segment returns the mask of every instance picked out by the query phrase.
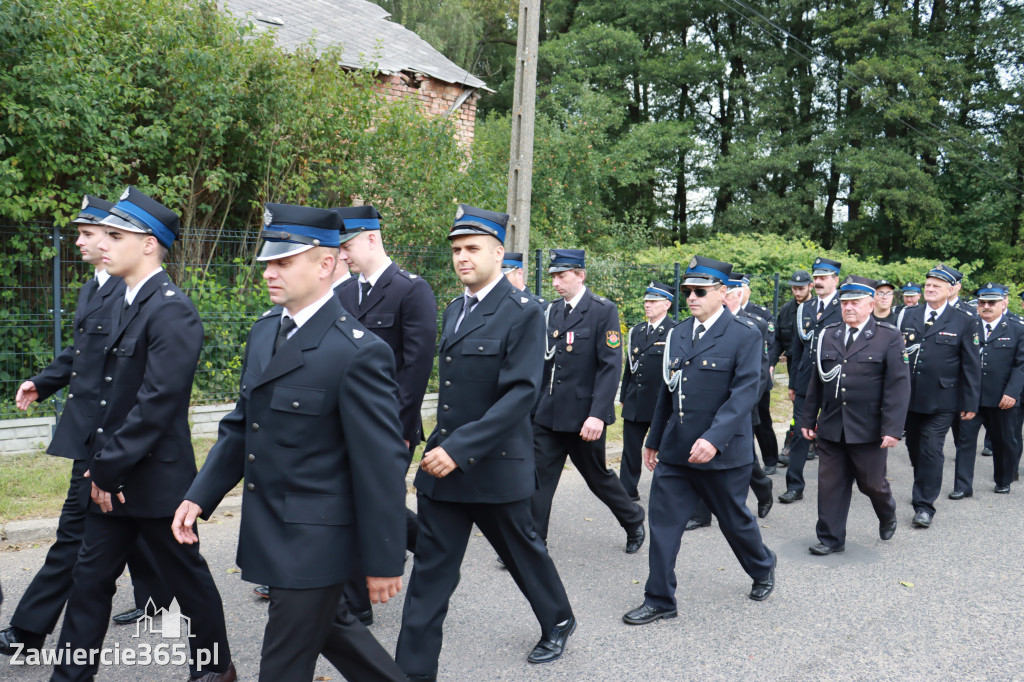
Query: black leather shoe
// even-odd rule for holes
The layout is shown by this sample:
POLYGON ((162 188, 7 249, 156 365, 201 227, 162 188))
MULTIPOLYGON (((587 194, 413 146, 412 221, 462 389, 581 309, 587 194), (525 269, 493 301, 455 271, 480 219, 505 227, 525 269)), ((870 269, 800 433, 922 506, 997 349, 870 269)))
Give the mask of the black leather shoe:
POLYGON ((923 528, 927 528, 931 526, 933 518, 933 515, 927 511, 918 511, 914 516, 912 522, 915 527, 923 528))
POLYGON ((528 656, 528 662, 537 664, 554 661, 562 655, 568 638, 575 630, 577 623, 575 617, 572 616, 562 624, 554 627, 550 635, 541 639, 528 656))
POLYGON ((801 492, 787 490, 785 493, 781 494, 778 498, 779 501, 785 504, 789 504, 796 501, 803 499, 803 493, 801 492))
POLYGON ((782 467, 788 467, 789 463, 789 459, 788 454, 780 454, 778 461, 777 466, 782 467))
POLYGON ((973 496, 973 492, 969 492, 959 491, 954 490, 953 492, 949 493, 948 498, 952 500, 959 500, 973 496))
POLYGON ((253 593, 257 596, 263 599, 270 599, 269 587, 267 586, 261 585, 254 588, 253 593))
POLYGON ((625 551, 628 554, 633 554, 638 552, 644 543, 646 536, 646 532, 643 523, 627 533, 627 539, 625 551))
POLYGON ((235 682, 237 679, 237 673, 232 662, 227 670, 219 673, 209 672, 197 677, 189 677, 190 682, 235 682))
POLYGON ((994 492, 1000 494, 1009 494, 1011 491, 1010 485, 1006 485, 1002 486, 998 485, 994 487, 994 492))
POLYGON ((830 547, 821 542, 817 544, 809 547, 809 553, 819 556, 826 556, 835 553, 840 553, 845 551, 845 546, 834 547, 830 547))
POLYGON ((36 650, 42 647, 45 641, 45 636, 23 630, 14 626, 10 626, 0 632, 0 654, 8 656, 13 656, 20 651, 22 655, 31 650, 36 650), (18 644, 24 645, 21 647, 15 646, 18 644))
POLYGON ((763 470, 766 475, 775 475, 777 472, 777 465, 764 466, 763 470))
MULTIPOLYGON (((139 608, 135 608, 115 615, 112 618, 113 623, 119 625, 126 625, 134 623, 142 619, 147 614, 146 609, 139 608)), ((154 615, 152 612, 148 615, 154 615)))
POLYGON ((989 448, 983 448, 981 452, 981 456, 989 457, 993 456, 993 451, 989 448))
POLYGON ((632 494, 629 496, 631 501, 635 502, 639 502, 640 498, 639 494, 632 494))
POLYGON ((817 458, 816 445, 813 441, 809 446, 808 451, 806 458, 809 461, 813 460, 817 458))
POLYGON ((650 606, 645 603, 623 615, 622 619, 626 624, 635 625, 641 625, 650 623, 660 619, 669 619, 677 617, 678 613, 677 609, 663 609, 650 606))
POLYGON ((692 519, 687 522, 685 527, 685 531, 691 531, 702 528, 709 527, 711 524, 710 520, 705 522, 692 519))
POLYGON ((777 555, 773 552, 771 552, 773 559, 773 565, 768 575, 764 578, 753 581, 751 592, 749 594, 749 598, 756 601, 763 601, 767 599, 773 591, 775 586, 775 571, 777 564, 777 555))
POLYGON ((770 496, 766 503, 758 503, 758 517, 762 519, 766 518, 773 506, 774 501, 770 496))
POLYGON ((374 622, 374 617, 372 607, 366 611, 358 612, 354 613, 358 620, 366 627, 370 627, 374 622))
POLYGON ((880 522, 879 532, 880 540, 887 541, 893 537, 897 527, 897 518, 893 517, 891 520, 884 522, 880 522))

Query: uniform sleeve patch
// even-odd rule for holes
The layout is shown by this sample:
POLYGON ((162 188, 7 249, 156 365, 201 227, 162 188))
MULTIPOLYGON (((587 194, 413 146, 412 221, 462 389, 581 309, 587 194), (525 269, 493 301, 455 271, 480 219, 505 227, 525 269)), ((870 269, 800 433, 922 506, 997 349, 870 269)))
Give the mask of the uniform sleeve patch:
POLYGON ((608 347, 613 348, 619 348, 621 344, 621 339, 619 331, 612 330, 606 332, 606 343, 608 347))

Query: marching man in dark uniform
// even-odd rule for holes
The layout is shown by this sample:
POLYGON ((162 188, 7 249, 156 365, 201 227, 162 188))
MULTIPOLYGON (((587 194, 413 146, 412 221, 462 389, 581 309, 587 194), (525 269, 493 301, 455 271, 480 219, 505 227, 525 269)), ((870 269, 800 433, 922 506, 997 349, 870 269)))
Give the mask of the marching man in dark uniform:
MULTIPOLYGON (((808 386, 814 370, 814 360, 815 344, 825 326, 841 321, 839 301, 836 295, 841 263, 820 257, 815 260, 812 270, 813 286, 816 296, 801 304, 797 310, 797 329, 791 354, 793 361, 789 371, 789 396, 794 405, 793 417, 795 425, 799 425, 808 386)), ((804 467, 809 455, 809 441, 798 437, 791 446, 786 477, 787 489, 778 499, 787 504, 802 499, 805 485, 804 467)))
POLYGON ((730 281, 731 265, 710 258, 696 257, 691 260, 683 284, 692 316, 671 330, 663 366, 665 389, 661 389, 644 452, 645 466, 654 472, 650 500, 651 547, 644 603, 622 617, 627 624, 638 625, 677 616, 674 568, 686 522, 701 499, 719 520, 720 527, 745 572, 754 580, 749 598, 763 602, 775 588, 776 555, 765 546, 754 516, 745 504, 754 455, 751 416, 757 402, 762 369, 763 339, 752 322, 737 318, 723 306, 726 282, 730 281))
POLYGON ((525 261, 523 253, 517 252, 505 252, 502 263, 502 272, 513 286, 535 302, 544 307, 547 303, 546 299, 529 291, 526 286, 524 270, 525 261))
MULTIPOLYGON (((0 632, 0 654, 15 654, 15 644, 20 643, 29 649, 37 649, 56 625, 72 585, 72 573, 81 545, 88 509, 91 484, 83 476, 88 467, 87 439, 96 425, 106 339, 111 329, 113 304, 120 306, 124 296, 123 280, 108 273, 102 262, 102 253, 96 248, 106 234, 99 222, 108 217, 113 204, 97 197, 85 195, 79 215, 73 220, 78 230, 77 244, 83 261, 96 267, 95 276, 89 279, 80 290, 73 322, 73 342, 42 371, 19 387, 16 397, 17 406, 24 411, 33 402, 43 401, 67 385, 69 393, 47 453, 73 460, 69 489, 59 518, 56 540, 47 553, 43 567, 38 571, 16 607, 9 627, 0 632)), ((135 592, 137 608, 114 617, 114 623, 125 624, 139 619, 151 597, 156 608, 169 606, 170 601, 148 548, 141 540, 127 559, 135 592)))
MULTIPOLYGON (((752 322, 761 334, 763 341, 761 376, 759 395, 763 397, 771 391, 772 381, 768 359, 767 349, 774 339, 771 323, 757 315, 741 308, 742 292, 742 281, 730 280, 727 284, 728 289, 724 299, 725 307, 738 318, 752 322)), ((773 505, 772 481, 762 469, 755 455, 751 469, 750 486, 757 502, 759 518, 766 518, 773 505)), ((686 532, 711 526, 711 512, 706 504, 701 500, 685 528, 686 532)), ((756 440, 760 417, 759 406, 751 415, 756 440)))
POLYGON ((1005 287, 989 282, 978 291, 978 309, 982 327, 980 338, 981 383, 978 418, 962 423, 956 453, 954 490, 949 495, 950 499, 957 500, 973 496, 974 470, 980 427, 984 425, 992 445, 995 493, 1009 493, 1016 466, 1017 440, 1021 435, 1017 427, 1016 407, 1024 390, 1024 326, 1006 316, 1005 287))
POLYGON ((978 408, 981 380, 979 327, 976 316, 949 305, 948 298, 956 277, 940 265, 929 271, 924 287, 925 305, 907 309, 901 320, 901 326, 910 360, 911 378, 911 395, 906 426, 906 443, 914 471, 913 502, 915 513, 913 523, 915 527, 926 528, 931 525, 935 511, 934 503, 940 491, 944 458, 943 449, 945 438, 957 413, 965 420, 973 419, 978 408))
POLYGON ((815 370, 810 382, 800 424, 803 438, 817 440, 819 453, 817 544, 809 548, 812 554, 825 555, 844 551, 853 481, 870 500, 879 522, 879 535, 882 540, 890 540, 897 527, 896 507, 887 478, 887 449, 896 445, 901 438, 910 394, 910 378, 902 338, 896 326, 873 317, 874 280, 851 275, 838 290, 844 322, 830 325, 823 330, 815 356, 815 370))
POLYGON ((536 485, 530 414, 540 390, 544 338, 542 309, 502 276, 503 241, 509 216, 460 204, 450 235, 455 270, 466 289, 464 295, 453 300, 444 313, 439 353, 439 384, 437 421, 415 479, 418 496, 419 536, 395 658, 410 680, 435 680, 442 646, 442 629, 450 598, 459 581, 460 569, 474 523, 496 550, 540 621, 542 637, 527 659, 534 664, 558 659, 576 624, 564 587, 543 542, 534 530, 529 501, 536 485))
POLYGON ((631 499, 637 502, 640 498, 638 488, 641 472, 643 442, 649 429, 660 385, 661 367, 667 333, 677 323, 669 314, 674 298, 671 288, 661 282, 651 281, 646 290, 643 303, 646 320, 632 327, 627 338, 627 359, 623 372, 620 395, 623 423, 623 449, 620 466, 619 478, 631 499))
MULTIPOLYGON (((85 477, 91 480, 93 506, 88 514, 58 648, 73 651, 99 649, 103 642, 117 580, 140 536, 155 556, 169 590, 190 622, 191 679, 206 682, 232 682, 236 677, 229 649, 220 595, 197 543, 185 548, 174 541, 170 526, 174 512, 197 472, 187 416, 193 380, 203 341, 203 330, 196 307, 171 281, 161 265, 179 233, 179 216, 131 186, 102 221, 107 235, 98 245, 109 274, 124 278, 125 294, 112 308, 113 326, 101 364, 103 378, 97 397, 98 414, 88 444, 91 459, 85 477)), ((64 660, 55 667, 51 681, 92 680, 98 669, 99 657, 85 664, 64 660)))
POLYGON ((173 518, 174 535, 187 546, 196 540, 192 525, 197 517, 209 518, 224 496, 240 481, 245 481, 237 559, 244 580, 270 585, 269 617, 264 634, 259 679, 263 682, 312 679, 317 659, 321 653, 349 680, 405 680, 398 666, 342 600, 344 585, 353 573, 361 571, 372 602, 386 602, 401 589, 405 544, 405 446, 401 439, 391 350, 341 307, 331 287, 338 252, 340 219, 332 210, 266 203, 262 247, 257 260, 266 263, 263 276, 275 307, 254 323, 247 342, 237 405, 220 423, 218 440, 173 518))
MULTIPOLYGON (((379 212, 372 206, 333 208, 343 221, 341 233, 341 259, 360 274, 339 287, 337 293, 343 308, 353 314, 359 322, 387 343, 394 355, 394 366, 402 434, 408 449, 406 467, 410 465, 416 449, 423 440, 421 413, 422 403, 433 367, 437 335, 437 303, 429 284, 423 279, 398 267, 388 256, 384 246, 379 212)), ((361 583, 357 581, 345 593, 351 607, 367 625, 373 621, 371 606, 361 583)), ((415 551, 417 524, 415 514, 410 511, 406 514, 408 551, 415 551)))
POLYGON ((614 303, 589 291, 585 284, 585 255, 583 250, 557 249, 551 251, 550 272, 553 284, 561 299, 550 303, 545 311, 546 335, 544 378, 534 422, 534 442, 539 488, 531 500, 535 527, 546 542, 552 502, 567 454, 593 493, 607 505, 627 534, 626 553, 638 552, 645 538, 644 510, 629 497, 619 479, 606 467, 605 448, 606 427, 615 421, 614 403, 621 371, 622 353, 618 312, 614 303))
MULTIPOLYGON (((796 315, 799 305, 810 298, 812 279, 807 271, 799 270, 794 272, 788 283, 793 297, 781 307, 775 320, 775 341, 769 349, 769 365, 774 369, 783 355, 787 360, 787 372, 792 373, 795 369, 796 361, 791 354, 796 333, 796 315)), ((788 466, 788 458, 794 439, 798 437, 795 420, 791 418, 781 453, 776 446, 777 458, 773 461, 768 454, 769 450, 759 442, 765 467, 765 472, 770 475, 774 474, 779 466, 788 466)))

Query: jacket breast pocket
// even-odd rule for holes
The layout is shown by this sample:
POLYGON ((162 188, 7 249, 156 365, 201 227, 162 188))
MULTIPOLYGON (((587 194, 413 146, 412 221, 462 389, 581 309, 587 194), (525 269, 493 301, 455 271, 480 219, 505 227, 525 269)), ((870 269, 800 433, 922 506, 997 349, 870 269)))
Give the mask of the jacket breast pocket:
POLYGON ((388 328, 394 327, 395 317, 394 313, 371 313, 363 320, 363 324, 370 330, 388 328))
POLYGON ((353 523, 352 501, 349 497, 340 495, 327 495, 300 493, 286 493, 283 518, 286 523, 317 525, 349 525, 353 523))
POLYGON ((941 333, 935 337, 935 343, 945 346, 953 346, 958 345, 960 341, 958 336, 953 336, 945 335, 941 333))
POLYGON ((461 361, 459 371, 459 376, 471 381, 493 381, 500 367, 501 357, 501 339, 466 338, 461 343, 461 361))
POLYGON ((581 328, 579 329, 569 329, 566 333, 572 332, 575 338, 586 339, 591 337, 591 330, 588 328, 581 328))
POLYGON ((998 338, 991 341, 991 342, 988 344, 994 348, 1013 348, 1015 344, 1014 340, 1010 338, 998 338))
POLYGON ((501 343, 500 339, 469 338, 463 342, 462 355, 488 356, 498 355, 500 349, 501 343))
POLYGON ((111 326, 112 324, 111 319, 106 317, 91 317, 86 320, 82 326, 85 334, 95 334, 104 335, 109 334, 112 330, 111 326))
POLYGON ((731 371, 733 363, 732 358, 726 357, 702 357, 698 364, 700 370, 715 372, 727 372, 731 371))
POLYGON ((839 357, 839 352, 833 349, 823 350, 821 354, 822 360, 826 360, 837 361, 839 357))
POLYGON ((296 414, 316 416, 322 413, 325 396, 325 390, 319 389, 281 385, 275 385, 271 399, 271 408, 278 411, 296 414))

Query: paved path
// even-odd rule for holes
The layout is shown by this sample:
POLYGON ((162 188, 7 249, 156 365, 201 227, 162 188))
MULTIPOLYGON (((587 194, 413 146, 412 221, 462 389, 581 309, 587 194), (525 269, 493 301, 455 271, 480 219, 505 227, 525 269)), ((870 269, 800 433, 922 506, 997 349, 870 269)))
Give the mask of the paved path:
MULTIPOLYGON (((932 529, 910 529, 911 472, 902 445, 890 456, 890 475, 899 508, 899 527, 893 541, 882 543, 867 499, 855 492, 846 554, 817 558, 806 552, 814 537, 817 460, 807 465, 808 490, 805 500, 789 506, 778 504, 761 524, 766 541, 779 554, 778 587, 768 601, 757 604, 746 597, 750 585, 716 526, 685 535, 677 568, 680 618, 640 627, 624 626, 620 615, 641 603, 647 571, 647 547, 634 557, 624 554, 624 534, 574 471, 566 471, 556 497, 551 527, 551 550, 581 623, 562 660, 543 666, 530 666, 525 659, 540 633, 528 607, 482 537, 473 536, 446 624, 446 645, 441 658, 441 679, 475 682, 489 680, 857 680, 1024 679, 1024 596, 1020 539, 1024 534, 1024 487, 1017 486, 1009 497, 992 494, 990 458, 980 458, 974 498, 955 503, 944 498, 951 488, 952 448, 947 442, 946 480, 932 529)), ((237 514, 202 527, 203 547, 224 599, 234 657, 242 680, 255 679, 266 608, 232 570, 238 522, 237 514)), ((7 598, 0 621, 4 622, 45 554, 45 547, 0 553, 0 574, 7 598)), ((400 624, 402 597, 378 609, 374 634, 392 652, 400 624)), ((116 681, 185 679, 184 668, 168 668, 104 670, 97 679, 116 681)), ((46 680, 49 671, 2 666, 0 680, 46 680)), ((107 645, 133 646, 132 626, 111 629, 107 645)), ((128 580, 123 578, 115 602, 115 613, 131 606, 128 580)), ((321 658, 317 680, 341 680, 341 676, 321 658)), ((784 489, 783 470, 772 479, 784 489)), ((646 492, 650 479, 645 472, 641 488, 646 492)))

